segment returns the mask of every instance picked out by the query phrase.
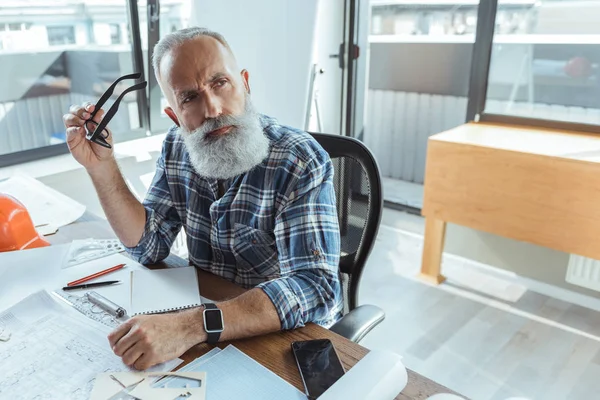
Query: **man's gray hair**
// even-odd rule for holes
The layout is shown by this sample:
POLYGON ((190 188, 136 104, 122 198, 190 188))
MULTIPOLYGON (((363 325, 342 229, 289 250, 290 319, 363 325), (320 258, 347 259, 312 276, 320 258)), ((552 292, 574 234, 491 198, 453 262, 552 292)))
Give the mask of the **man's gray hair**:
POLYGON ((160 77, 160 64, 164 56, 169 52, 180 46, 186 42, 201 36, 208 36, 214 38, 227 48, 230 52, 231 49, 227 41, 220 33, 201 27, 190 27, 184 29, 178 30, 168 34, 161 38, 154 48, 152 59, 152 63, 156 76, 160 77))

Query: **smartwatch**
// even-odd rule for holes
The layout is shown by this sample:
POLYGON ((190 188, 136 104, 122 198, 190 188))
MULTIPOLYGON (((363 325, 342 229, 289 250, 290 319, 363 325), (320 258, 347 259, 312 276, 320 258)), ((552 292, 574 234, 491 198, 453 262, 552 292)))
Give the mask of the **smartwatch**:
POLYGON ((215 304, 211 303, 205 303, 204 308, 203 315, 204 327, 207 334, 207 343, 211 344, 218 343, 221 333, 224 329, 224 324, 223 319, 222 312, 215 304))

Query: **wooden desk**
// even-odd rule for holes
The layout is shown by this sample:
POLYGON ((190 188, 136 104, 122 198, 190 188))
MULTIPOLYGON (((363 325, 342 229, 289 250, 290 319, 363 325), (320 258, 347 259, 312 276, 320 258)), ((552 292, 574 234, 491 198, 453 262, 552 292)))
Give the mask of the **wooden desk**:
MULTIPOLYGON (((332 341, 346 370, 350 369, 359 360, 367 354, 367 349, 313 323, 302 328, 291 331, 279 332, 247 339, 219 343, 217 347, 224 348, 230 343, 299 389, 304 392, 302 382, 290 349, 292 341, 327 338, 332 341)), ((87 212, 77 223, 60 228, 57 234, 46 237, 50 242, 55 244, 68 242, 74 239, 87 237, 102 238, 113 238, 114 234, 107 222, 87 212)), ((202 295, 216 301, 234 297, 244 292, 242 288, 217 276, 198 270, 199 284, 202 295)), ((404 400, 413 399, 424 399, 437 393, 454 393, 449 389, 430 380, 408 369, 408 383, 406 388, 395 398, 404 400)), ((192 348, 181 357, 186 364, 209 351, 214 345, 202 344, 192 348)), ((149 268, 160 268, 170 266, 187 266, 187 261, 172 255, 162 262, 149 268)))
POLYGON ((600 260, 600 247, 597 243, 600 231, 600 135, 478 123, 470 123, 431 137, 428 142, 423 206, 422 213, 426 218, 426 225, 421 276, 430 282, 439 283, 444 280, 440 270, 446 223, 450 222, 510 238, 600 260))

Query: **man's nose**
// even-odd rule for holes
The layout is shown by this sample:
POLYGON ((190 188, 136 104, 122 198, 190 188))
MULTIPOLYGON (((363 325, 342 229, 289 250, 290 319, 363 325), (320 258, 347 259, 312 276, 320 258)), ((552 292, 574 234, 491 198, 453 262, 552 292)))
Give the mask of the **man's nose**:
POLYGON ((206 119, 215 118, 221 115, 222 113, 222 108, 219 99, 215 98, 211 96, 207 96, 205 100, 205 117, 206 119))

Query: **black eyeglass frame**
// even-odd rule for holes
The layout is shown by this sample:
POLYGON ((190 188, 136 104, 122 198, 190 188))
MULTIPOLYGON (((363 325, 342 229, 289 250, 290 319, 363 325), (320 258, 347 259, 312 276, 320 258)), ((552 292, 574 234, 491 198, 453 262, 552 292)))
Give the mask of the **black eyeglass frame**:
POLYGON ((124 96, 128 93, 138 90, 145 89, 147 85, 147 81, 140 82, 124 90, 118 97, 99 123, 98 123, 93 120, 98 111, 99 111, 107 100, 112 96, 117 84, 123 80, 130 79, 138 79, 141 77, 141 73, 140 72, 122 76, 113 82, 101 97, 96 104, 94 110, 91 114, 89 119, 85 121, 84 126, 86 133, 86 139, 101 146, 108 148, 113 148, 107 141, 109 133, 106 127, 118 110, 119 105, 124 96), (92 124, 94 126, 91 130, 88 124, 92 124))

